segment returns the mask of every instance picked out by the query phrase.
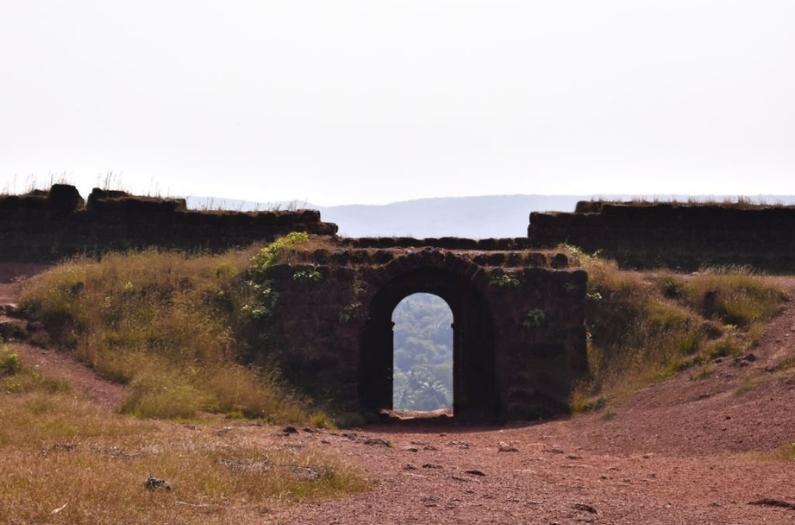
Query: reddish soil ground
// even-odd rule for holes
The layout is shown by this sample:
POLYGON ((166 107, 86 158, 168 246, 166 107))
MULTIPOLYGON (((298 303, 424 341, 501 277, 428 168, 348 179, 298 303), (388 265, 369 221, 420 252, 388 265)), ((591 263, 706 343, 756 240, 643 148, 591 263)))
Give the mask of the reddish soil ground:
MULTIPOLYGON (((237 427, 255 443, 270 444, 281 441, 287 446, 303 446, 329 452, 359 467, 373 483, 373 490, 349 498, 292 506, 276 505, 271 514, 256 520, 262 523, 350 524, 448 524, 471 523, 508 524, 598 523, 609 524, 720 524, 795 523, 795 463, 776 459, 775 451, 795 442, 795 369, 782 366, 795 356, 795 300, 772 324, 760 347, 741 364, 729 359, 715 365, 715 372, 702 380, 690 380, 692 370, 612 404, 602 412, 558 421, 498 428, 484 428, 396 424, 347 432, 303 432, 277 437, 274 430, 253 426, 237 427)), ((18 346, 25 357, 73 379, 83 377, 82 388, 104 403, 113 404, 123 394, 115 384, 116 394, 101 394, 103 381, 65 355, 18 346)), ((7 284, 0 284, 0 297, 15 299, 7 284)), ((795 298, 795 279, 782 280, 795 298)))
POLYGON ((0 263, 0 304, 15 303, 18 299, 21 286, 25 279, 38 273, 47 268, 47 265, 28 263, 0 263))
MULTIPOLYGON (((760 347, 739 364, 730 359, 716 364, 714 373, 702 380, 690 380, 691 371, 646 389, 597 413, 559 421, 507 428, 401 428, 399 424, 341 436, 303 437, 308 441, 326 440, 325 445, 359 464, 377 483, 374 491, 353 498, 288 509, 279 521, 322 524, 453 523, 515 523, 728 524, 795 523, 795 505, 790 508, 751 504, 765 499, 795 504, 795 463, 774 459, 776 451, 795 442, 795 369, 778 370, 785 360, 795 358, 795 301, 770 327, 760 347), (365 444, 376 437, 388 441, 392 447, 365 444)), ((795 298, 795 279, 781 280, 795 298)))

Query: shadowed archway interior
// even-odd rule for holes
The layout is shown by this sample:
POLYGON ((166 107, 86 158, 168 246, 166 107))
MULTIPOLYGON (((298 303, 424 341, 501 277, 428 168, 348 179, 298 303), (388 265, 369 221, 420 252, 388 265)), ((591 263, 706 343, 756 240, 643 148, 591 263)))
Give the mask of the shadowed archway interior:
POLYGON ((393 409, 394 345, 392 314, 398 304, 407 297, 417 293, 435 294, 446 302, 453 314, 453 410, 455 419, 476 421, 499 418, 495 379, 494 332, 491 314, 486 303, 472 282, 465 277, 443 269, 428 267, 411 270, 396 277, 381 287, 371 302, 363 335, 360 374, 360 396, 364 410, 370 413, 393 409))

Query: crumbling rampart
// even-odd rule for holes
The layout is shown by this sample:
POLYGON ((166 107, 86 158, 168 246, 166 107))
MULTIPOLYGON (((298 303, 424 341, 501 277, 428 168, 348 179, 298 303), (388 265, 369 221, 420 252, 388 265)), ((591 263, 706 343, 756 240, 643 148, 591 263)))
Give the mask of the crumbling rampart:
POLYGON ((86 203, 74 186, 56 184, 48 191, 35 191, 25 195, 0 196, 0 260, 55 260, 77 254, 95 254, 109 251, 156 247, 172 249, 218 251, 238 246, 246 246, 259 241, 270 241, 291 231, 304 231, 312 234, 333 235, 337 230, 336 225, 322 222, 318 211, 310 210, 257 212, 253 213, 187 210, 185 200, 142 197, 116 191, 93 190, 86 203))
POLYGON ((749 265, 761 270, 776 272, 795 272, 795 207, 733 204, 685 203, 645 203, 641 202, 617 203, 596 201, 579 203, 574 213, 531 213, 528 234, 531 245, 537 247, 550 247, 565 243, 617 260, 623 267, 640 268, 666 267, 683 270, 696 270, 704 266, 749 265))

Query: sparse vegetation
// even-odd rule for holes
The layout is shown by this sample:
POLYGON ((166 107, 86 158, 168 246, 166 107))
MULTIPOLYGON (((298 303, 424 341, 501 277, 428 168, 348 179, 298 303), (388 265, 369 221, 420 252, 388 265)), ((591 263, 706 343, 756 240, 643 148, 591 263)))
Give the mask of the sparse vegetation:
POLYGON ((0 394, 7 393, 46 392, 54 393, 68 391, 69 385, 62 381, 44 376, 37 370, 23 365, 17 353, 13 352, 8 346, 0 343, 0 394))
POLYGON ((782 459, 790 461, 795 461, 795 441, 786 445, 780 449, 778 456, 781 460, 782 459))
POLYGON ((500 274, 493 276, 490 281, 490 285, 505 288, 517 288, 520 284, 519 279, 515 276, 511 274, 507 273, 500 273, 500 274))
POLYGON ((757 322, 768 320, 780 310, 782 302, 786 300, 784 292, 764 278, 754 275, 744 268, 720 268, 711 269, 688 278, 666 273, 659 277, 659 284, 667 297, 680 301, 699 312, 703 317, 729 325, 737 326, 747 331, 757 322))
POLYGON ((575 414, 603 409, 607 404, 607 399, 603 396, 588 397, 581 387, 576 393, 572 400, 571 409, 575 414))
POLYGON ((742 352, 742 348, 738 344, 733 338, 725 338, 712 342, 707 345, 705 349, 705 357, 710 360, 727 357, 736 356, 742 352))
POLYGON ((587 297, 587 316, 591 378, 576 390, 573 402, 575 411, 593 408, 592 399, 605 393, 615 395, 669 377, 676 372, 700 364, 700 370, 691 376, 701 380, 709 371, 708 363, 712 360, 738 355, 758 344, 767 322, 779 312, 787 298, 785 293, 771 281, 741 269, 711 270, 692 275, 621 271, 614 263, 576 251, 577 255, 589 272, 589 289, 587 297))
POLYGON ((318 271, 313 269, 311 270, 304 270, 296 271, 293 275, 293 280, 307 284, 311 284, 320 282, 324 276, 318 271))
MULTIPOLYGON (((256 317, 265 316, 276 300, 267 282, 267 271, 282 249, 307 239, 306 234, 292 234, 258 251, 253 258, 249 252, 196 256, 152 250, 135 253, 105 255, 101 260, 79 259, 58 266, 31 281, 25 291, 22 303, 27 312, 45 323, 60 345, 75 349, 77 355, 106 377, 130 384, 129 396, 121 408, 124 412, 144 417, 191 418, 201 411, 219 412, 234 416, 263 418, 272 422, 308 422, 314 417, 305 404, 287 389, 274 370, 261 370, 238 364, 244 342, 241 335, 256 317)), ((328 418, 314 416, 315 421, 324 421, 328 418)))
POLYGON ((759 387, 771 380, 771 378, 766 377, 759 375, 753 375, 743 379, 738 386, 735 392, 738 396, 754 390, 759 387))
POLYGON ((712 366, 706 365, 700 367, 692 373, 691 372, 690 379, 692 381, 700 381, 705 379, 711 376, 715 372, 715 368, 712 366))
POLYGON ((258 515, 275 501, 309 500, 365 490, 367 484, 356 472, 335 460, 311 451, 284 448, 273 444, 251 442, 252 434, 241 426, 219 429, 217 425, 188 426, 171 423, 144 421, 134 417, 109 413, 85 401, 58 393, 34 392, 0 396, 0 468, 4 473, 0 480, 0 523, 49 523, 57 517, 57 522, 80 524, 109 524, 138 522, 221 523, 238 522, 241 517, 258 515), (171 490, 147 491, 143 481, 151 474, 166 480, 171 490))
POLYGON ((777 371, 787 371, 795 369, 795 355, 790 357, 786 358, 779 363, 776 368, 777 371))
POLYGON ((0 342, 0 378, 15 375, 21 370, 21 363, 17 354, 12 352, 8 347, 0 342))

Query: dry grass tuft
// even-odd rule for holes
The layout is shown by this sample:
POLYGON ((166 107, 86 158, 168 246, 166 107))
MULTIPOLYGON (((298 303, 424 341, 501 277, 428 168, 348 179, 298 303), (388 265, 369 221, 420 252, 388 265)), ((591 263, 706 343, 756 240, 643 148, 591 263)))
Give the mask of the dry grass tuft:
POLYGON ((69 391, 69 386, 66 382, 44 376, 37 370, 23 365, 18 355, 7 346, 0 343, 0 394, 5 393, 48 392, 52 393, 69 391))
POLYGON ((779 457, 784 460, 795 461, 795 441, 781 448, 779 457))
POLYGON ((706 318, 749 330, 755 322, 766 322, 778 313, 787 299, 786 294, 768 278, 754 275, 743 268, 737 269, 714 269, 685 278, 670 273, 662 274, 658 282, 666 296, 680 301, 706 318))

